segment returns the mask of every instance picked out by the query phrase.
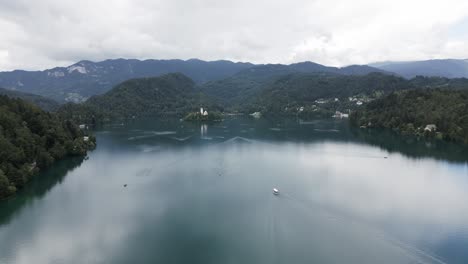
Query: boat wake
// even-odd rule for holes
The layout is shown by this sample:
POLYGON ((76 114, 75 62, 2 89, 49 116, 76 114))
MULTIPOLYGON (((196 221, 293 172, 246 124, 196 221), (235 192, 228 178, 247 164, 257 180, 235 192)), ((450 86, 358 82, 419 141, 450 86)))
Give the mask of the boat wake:
POLYGON ((340 222, 344 225, 358 225, 373 233, 375 238, 380 239, 402 251, 406 256, 412 259, 411 263, 430 264, 448 264, 433 253, 421 249, 416 246, 404 242, 389 234, 383 230, 376 227, 364 225, 356 220, 342 217, 336 212, 334 212, 315 202, 301 199, 289 193, 282 192, 277 198, 283 199, 289 201, 295 206, 301 208, 305 212, 311 215, 315 215, 319 211, 326 214, 327 218, 331 220, 340 222))

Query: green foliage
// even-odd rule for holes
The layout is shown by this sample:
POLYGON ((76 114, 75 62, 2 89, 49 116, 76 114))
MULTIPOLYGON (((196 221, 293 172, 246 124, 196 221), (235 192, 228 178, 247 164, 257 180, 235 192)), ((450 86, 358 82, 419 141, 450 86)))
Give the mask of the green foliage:
POLYGON ((205 93, 218 99, 219 101, 228 106, 233 107, 244 102, 249 101, 263 89, 277 78, 286 74, 289 74, 296 71, 285 65, 263 65, 242 71, 230 77, 220 80, 209 82, 201 86, 200 89, 205 93))
POLYGON ((223 110, 208 97, 202 93, 196 91, 194 82, 186 76, 179 73, 174 73, 152 78, 144 78, 128 80, 118 85, 110 91, 102 95, 92 97, 84 103, 79 105, 75 104, 68 104, 64 106, 59 110, 59 114, 64 118, 72 119, 82 123, 93 123, 111 120, 122 119, 130 119, 145 116, 156 116, 160 117, 169 116, 177 116, 182 117, 188 112, 196 110, 202 105, 214 110, 223 110))
POLYGON ((93 138, 86 142, 84 140, 84 134, 73 122, 60 120, 57 115, 45 112, 38 108, 20 99, 12 99, 6 96, 0 96, 0 198, 4 197, 19 188, 23 187, 37 170, 50 166, 54 161, 69 155, 82 155, 86 154, 86 150, 94 146, 95 142, 93 138))
POLYGON ((347 110, 357 108, 356 102, 350 102, 348 97, 357 96, 365 100, 375 99, 391 92, 406 89, 412 88, 411 83, 404 79, 399 77, 377 73, 373 73, 362 76, 355 76, 319 73, 311 74, 296 73, 283 76, 268 84, 260 90, 259 94, 251 98, 250 100, 244 99, 241 108, 250 112, 259 111, 264 113, 294 115, 298 114, 305 117, 331 117, 336 110, 347 112, 347 110), (316 100, 321 100, 327 103, 316 103, 316 100), (301 107, 305 108, 301 113, 297 112, 301 107))
POLYGON ((38 95, 26 93, 0 88, 0 95, 5 95, 10 97, 11 98, 17 98, 22 99, 35 105, 36 105, 45 111, 55 111, 59 108, 59 104, 55 101, 52 99, 48 98, 38 95))
POLYGON ((441 138, 447 140, 468 143, 468 91, 446 90, 437 89, 425 90, 418 89, 393 93, 381 99, 373 101, 360 110, 354 112, 351 116, 351 122, 357 126, 373 127, 390 128, 405 134, 413 134, 441 138), (431 124, 436 125, 436 131, 429 131, 425 130, 426 126, 431 124))
POLYGON ((10 186, 8 178, 7 178, 2 170, 0 170, 0 197, 5 197, 9 195, 10 193, 10 186))
POLYGON ((92 96, 105 93, 118 84, 127 80, 135 78, 159 76, 173 72, 180 72, 188 76, 198 83, 225 78, 241 70, 254 66, 249 63, 236 63, 228 61, 212 61, 210 62, 193 59, 185 61, 179 60, 156 60, 112 59, 99 62, 81 61, 69 67, 58 67, 43 71, 22 71, 0 72, 0 86, 16 88, 19 91, 41 95, 55 100, 60 103, 71 102, 81 102, 92 96), (82 74, 76 70, 75 65, 83 69, 87 72, 82 74))
MULTIPOLYGON (((328 111, 332 113, 337 110, 344 111, 357 108, 355 102, 349 102, 347 97, 356 96, 365 99, 375 99, 395 91, 423 88, 430 89, 434 88, 452 90, 457 89, 462 90, 468 88, 468 79, 461 78, 457 79, 452 79, 436 77, 419 77, 409 80, 397 76, 376 72, 372 72, 365 75, 349 75, 328 69, 314 69, 314 73, 305 70, 300 67, 291 68, 284 65, 264 65, 245 70, 225 79, 210 82, 203 85, 199 88, 207 94, 216 98, 231 111, 250 113, 258 111, 267 114, 297 114, 296 108, 310 106, 318 99, 340 99, 339 103, 335 104, 320 105, 320 112, 328 111)), ((361 69, 363 73, 373 69, 361 69)), ((318 116, 315 112, 310 116, 318 116)))

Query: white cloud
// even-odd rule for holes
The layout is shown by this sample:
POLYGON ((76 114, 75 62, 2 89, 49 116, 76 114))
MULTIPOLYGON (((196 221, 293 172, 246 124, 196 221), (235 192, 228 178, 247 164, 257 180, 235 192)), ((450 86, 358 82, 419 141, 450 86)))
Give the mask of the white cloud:
POLYGON ((117 0, 113 1, 97 0, 72 1, 68 0, 45 0, 41 1, 23 0, 12 1, 0 0, 0 70, 19 68, 36 69, 70 64, 83 59, 98 60, 121 57, 132 58, 199 58, 208 60, 225 59, 263 63, 287 63, 308 60, 330 65, 360 64, 384 60, 405 60, 439 58, 468 58, 468 35, 461 25, 468 20, 468 2, 463 0, 411 0, 376 1, 370 0, 289 0, 260 0, 256 1, 200 0, 117 0))

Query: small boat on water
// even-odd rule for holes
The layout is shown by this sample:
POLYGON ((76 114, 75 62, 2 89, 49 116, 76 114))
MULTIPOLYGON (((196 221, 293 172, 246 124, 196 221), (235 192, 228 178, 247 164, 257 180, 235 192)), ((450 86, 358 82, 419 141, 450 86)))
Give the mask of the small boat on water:
POLYGON ((279 195, 279 190, 277 188, 273 188, 273 194, 275 195, 279 195))

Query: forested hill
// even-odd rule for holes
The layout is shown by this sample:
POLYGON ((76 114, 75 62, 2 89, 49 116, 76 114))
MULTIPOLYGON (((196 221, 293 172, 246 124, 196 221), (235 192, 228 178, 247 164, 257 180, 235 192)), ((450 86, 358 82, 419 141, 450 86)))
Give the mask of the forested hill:
POLYGON ((94 141, 93 137, 85 139, 84 134, 76 125, 69 121, 62 121, 54 114, 46 112, 31 104, 20 99, 13 99, 1 94, 0 99, 0 198, 3 198, 14 193, 19 188, 23 187, 26 182, 39 170, 47 167, 57 160, 69 155, 85 155, 88 149, 94 147, 94 141))
POLYGON ((2 88, 0 88, 0 95, 5 95, 10 97, 11 98, 19 98, 29 102, 37 106, 46 111, 52 112, 57 110, 59 108, 59 104, 55 101, 51 99, 41 96, 33 94, 19 92, 2 88))
POLYGON ((351 120, 353 124, 357 126, 383 128, 390 128, 402 133, 418 135, 433 136, 443 139, 467 143, 468 145, 468 91, 444 90, 438 89, 424 90, 419 89, 394 93, 369 103, 363 108, 358 110, 351 115, 351 120))
POLYGON ((195 83, 188 77, 180 73, 173 73, 164 75, 159 77, 134 79, 126 81, 118 85, 108 92, 102 95, 94 96, 84 103, 79 105, 73 104, 64 105, 59 111, 61 115, 67 118, 72 118, 76 120, 81 118, 83 122, 89 122, 91 116, 100 121, 108 119, 136 118, 143 116, 176 116, 183 117, 189 112, 196 110, 201 106, 205 107, 208 110, 221 110, 209 98, 195 89, 195 83))
POLYGON ((460 78, 464 77, 468 79, 468 60, 460 59, 439 59, 435 60, 416 61, 396 62, 385 62, 370 64, 370 66, 376 67, 388 71, 393 72, 397 74, 406 78, 412 78, 418 76, 433 76, 437 77, 460 78))
POLYGON ((262 78, 261 73, 274 68, 278 68, 281 72, 273 72, 269 74, 284 74, 294 72, 324 72, 351 75, 361 75, 373 72, 383 72, 383 70, 361 65, 354 65, 342 68, 330 67, 311 62, 304 62, 287 65, 257 65, 223 60, 217 61, 204 61, 196 59, 185 60, 150 60, 122 59, 116 59, 97 62, 81 61, 67 67, 58 67, 42 71, 29 71, 17 70, 9 72, 0 72, 0 86, 12 90, 41 95, 55 100, 61 103, 70 102, 82 102, 91 96, 105 93, 118 84, 129 79, 148 77, 155 77, 175 72, 179 72, 191 78, 195 83, 200 84, 228 78, 240 72, 252 69, 258 75, 254 77, 262 78))
MULTIPOLYGON (((293 73, 277 77, 271 78, 258 85, 255 89, 248 89, 237 94, 225 99, 230 110, 234 110, 251 113, 259 111, 265 114, 296 114, 298 108, 303 107, 304 112, 322 110, 326 108, 327 110, 324 116, 329 117, 337 110, 343 110, 353 109, 356 105, 358 99, 364 102, 377 98, 387 93, 398 90, 409 89, 413 87, 410 82, 400 77, 379 73, 372 73, 360 76, 335 74, 331 73, 293 73), (351 103, 349 97, 355 97, 351 103)), ((231 85, 229 89, 239 89, 231 85)))
POLYGON ((249 68, 254 65, 247 63, 237 63, 229 61, 204 61, 196 59, 186 60, 157 60, 113 59, 99 62, 85 61, 81 61, 67 67, 58 67, 42 71, 29 71, 17 70, 9 72, 0 72, 0 86, 6 88, 24 92, 36 94, 51 98, 59 102, 82 102, 93 95, 102 94, 108 91, 116 85, 126 80, 134 78, 150 77, 154 77, 174 72, 180 72, 188 76, 197 83, 202 83, 214 80, 225 78, 245 69, 249 68))
POLYGON ((440 77, 425 77, 419 76, 409 80, 395 75, 374 72, 364 75, 348 75, 323 72, 317 73, 295 72, 280 65, 271 65, 267 67, 258 67, 247 70, 226 79, 219 81, 208 83, 201 87, 202 91, 216 98, 229 109, 245 112, 259 111, 264 112, 284 112, 284 108, 298 107, 317 106, 316 100, 321 101, 320 106, 325 106, 324 102, 328 102, 337 98, 340 103, 326 105, 337 110, 353 109, 357 103, 350 104, 343 101, 351 97, 358 101, 365 103, 394 91, 420 88, 425 89, 468 90, 468 79, 463 78, 451 79, 440 77))
POLYGON ((278 79, 262 91, 256 99, 255 103, 263 107, 268 111, 276 111, 287 106, 292 107, 314 104, 316 100, 321 99, 324 101, 337 99, 341 101, 348 100, 348 97, 359 95, 369 97, 373 97, 394 91, 411 88, 411 84, 402 78, 394 76, 377 73, 372 73, 364 76, 351 76, 320 74, 296 74, 288 75, 278 79))
POLYGON ((354 65, 342 68, 330 67, 311 62, 303 62, 289 65, 275 64, 259 65, 243 70, 238 73, 224 79, 209 82, 200 86, 201 91, 216 98, 224 104, 230 106, 245 102, 245 100, 249 100, 253 97, 257 95, 278 79, 286 75, 295 74, 311 74, 315 76, 323 74, 333 76, 361 76, 376 72, 384 74, 393 75, 380 69, 359 65, 354 65))

